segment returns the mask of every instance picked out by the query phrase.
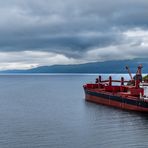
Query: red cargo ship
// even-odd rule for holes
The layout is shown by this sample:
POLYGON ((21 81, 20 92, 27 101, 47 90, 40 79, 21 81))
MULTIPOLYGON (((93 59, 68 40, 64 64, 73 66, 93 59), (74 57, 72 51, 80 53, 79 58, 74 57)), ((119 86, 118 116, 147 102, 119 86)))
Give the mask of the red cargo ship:
POLYGON ((108 80, 102 80, 100 75, 98 78, 96 78, 96 82, 92 84, 92 83, 85 84, 83 87, 85 92, 85 100, 88 101, 100 104, 116 107, 123 109, 131 110, 136 111, 144 112, 148 112, 148 82, 146 81, 142 81, 142 75, 141 73, 142 65, 139 65, 135 76, 133 78, 128 67, 127 65, 126 68, 128 71, 130 75, 131 80, 129 81, 124 80, 123 76, 122 78, 121 76, 121 80, 113 80, 111 76, 110 76, 108 80))

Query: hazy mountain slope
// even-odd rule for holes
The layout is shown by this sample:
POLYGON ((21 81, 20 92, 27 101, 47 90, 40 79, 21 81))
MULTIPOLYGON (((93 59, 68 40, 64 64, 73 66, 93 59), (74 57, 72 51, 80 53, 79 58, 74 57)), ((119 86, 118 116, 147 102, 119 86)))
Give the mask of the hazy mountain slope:
POLYGON ((135 59, 133 60, 124 60, 112 61, 98 62, 82 64, 74 65, 59 65, 47 66, 43 66, 27 70, 16 70, 6 71, 4 72, 19 73, 127 73, 125 66, 127 65, 129 66, 132 73, 135 73, 139 64, 142 64, 143 66, 143 72, 146 73, 148 72, 148 59, 135 59))

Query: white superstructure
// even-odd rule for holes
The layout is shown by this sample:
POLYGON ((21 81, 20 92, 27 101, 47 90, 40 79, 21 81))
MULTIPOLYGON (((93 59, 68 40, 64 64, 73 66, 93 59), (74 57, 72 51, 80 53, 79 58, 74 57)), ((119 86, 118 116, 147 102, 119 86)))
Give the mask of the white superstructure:
POLYGON ((144 92, 143 96, 141 97, 144 98, 146 100, 148 100, 148 83, 146 83, 142 82, 141 84, 140 82, 140 88, 143 88, 144 92))

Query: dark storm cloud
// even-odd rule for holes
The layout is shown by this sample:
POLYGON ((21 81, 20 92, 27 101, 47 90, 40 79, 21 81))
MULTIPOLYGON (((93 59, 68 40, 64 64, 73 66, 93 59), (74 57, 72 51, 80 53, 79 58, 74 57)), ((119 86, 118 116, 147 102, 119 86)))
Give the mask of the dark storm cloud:
POLYGON ((31 35, 26 37, 22 36, 13 37, 9 37, 2 39, 1 38, 0 45, 2 50, 6 51, 15 50, 13 51, 28 50, 41 50, 53 52, 66 54, 68 56, 82 56, 78 53, 81 52, 83 52, 82 53, 86 51, 96 47, 100 47, 109 45, 117 43, 120 37, 118 37, 118 39, 116 34, 100 35, 85 35, 87 34, 81 35, 77 35, 72 34, 74 35, 59 35, 53 36, 55 35, 50 36, 46 36, 42 37, 38 36, 31 36, 31 35), (77 51, 79 52, 74 52, 74 50, 77 51), (9 43, 8 41, 9 39, 9 43))
POLYGON ((148 25, 148 2, 145 0, 130 0, 126 1, 118 0, 53 0, 8 0, 0 2, 0 51, 18 51, 33 50, 31 51, 39 50, 60 53, 62 53, 69 57, 83 56, 87 52, 95 48, 101 48, 110 46, 123 44, 123 42, 129 42, 129 40, 124 39, 122 32, 128 30, 132 28, 142 28, 147 29, 148 25))

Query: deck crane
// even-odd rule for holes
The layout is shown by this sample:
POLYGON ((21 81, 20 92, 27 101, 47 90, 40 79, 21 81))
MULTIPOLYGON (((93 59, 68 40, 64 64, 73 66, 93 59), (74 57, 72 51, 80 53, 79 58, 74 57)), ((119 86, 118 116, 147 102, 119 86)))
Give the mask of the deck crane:
POLYGON ((128 66, 126 64, 126 69, 128 72, 132 82, 133 78, 132 75, 128 66))
POLYGON ((131 79, 128 84, 129 85, 135 85, 135 81, 138 80, 140 82, 142 82, 142 69, 143 67, 141 63, 137 68, 137 71, 134 77, 132 77, 132 75, 128 66, 126 66, 126 68, 129 74, 131 79))

